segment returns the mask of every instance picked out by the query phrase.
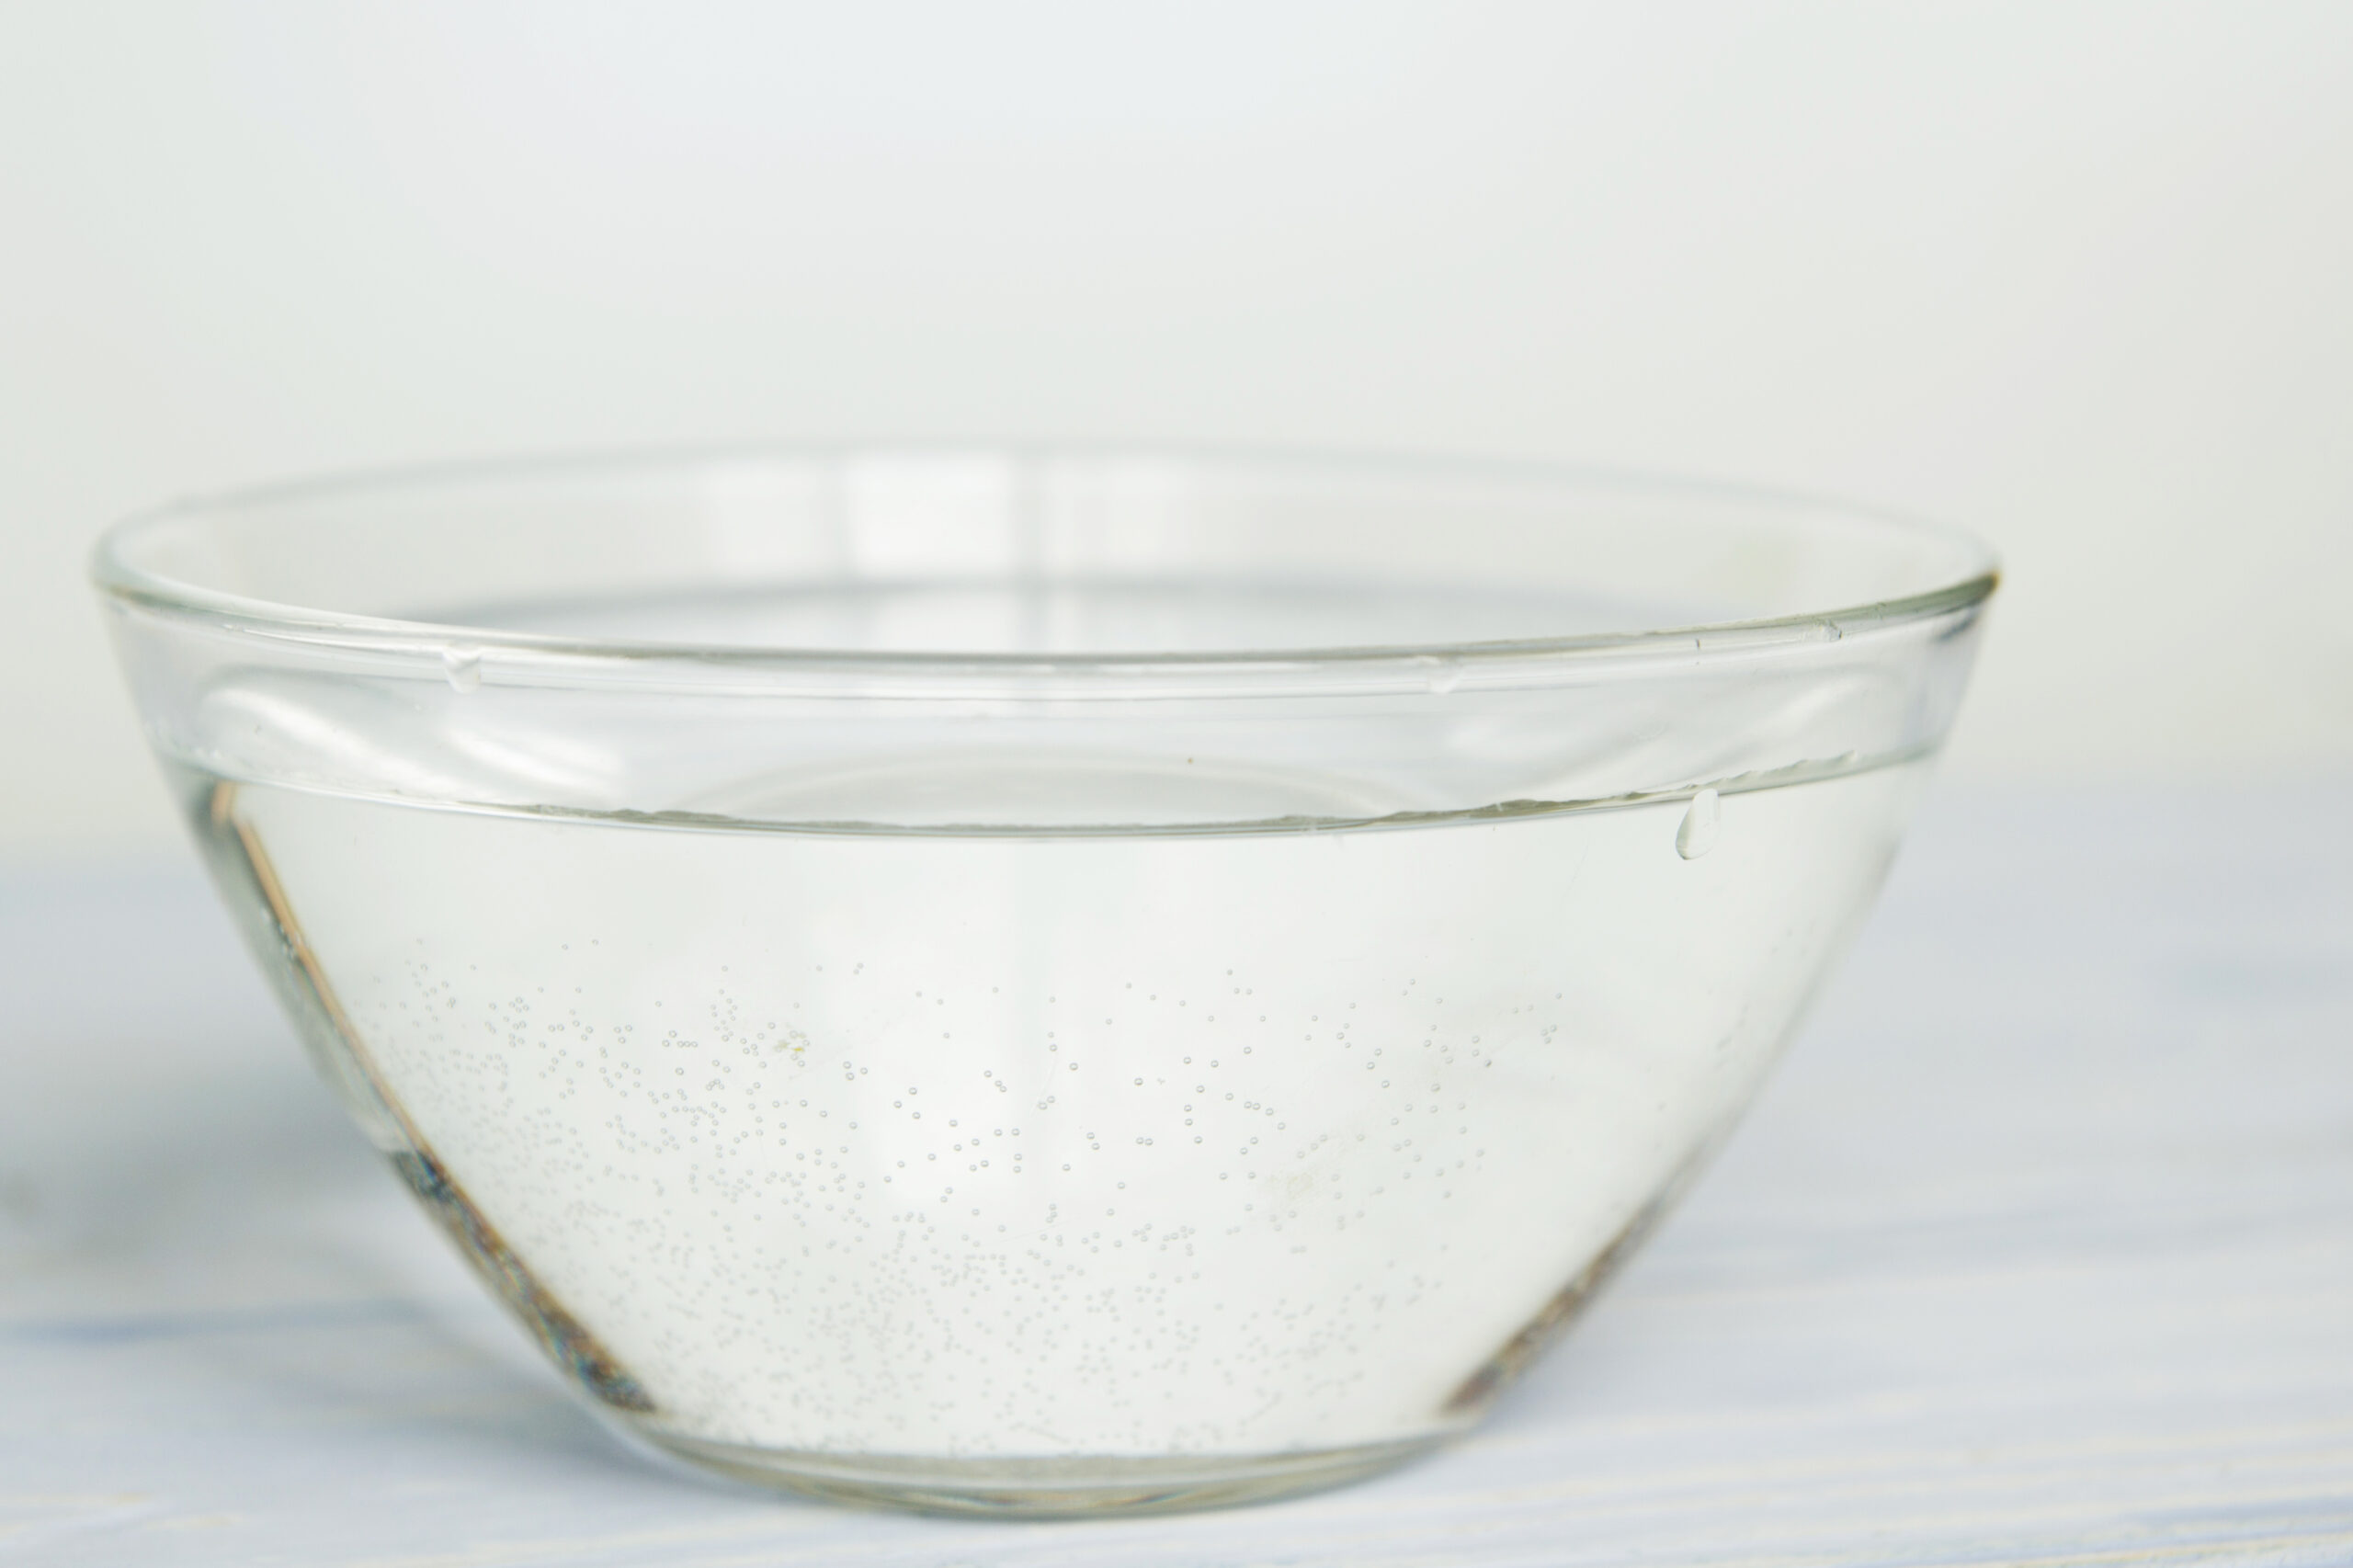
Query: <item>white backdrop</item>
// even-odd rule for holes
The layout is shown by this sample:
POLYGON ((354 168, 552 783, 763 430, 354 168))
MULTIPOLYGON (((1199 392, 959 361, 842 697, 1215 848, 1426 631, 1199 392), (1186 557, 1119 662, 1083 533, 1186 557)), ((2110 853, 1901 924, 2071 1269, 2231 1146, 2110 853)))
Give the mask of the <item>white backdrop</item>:
POLYGON ((173 494, 325 468, 529 449, 792 436, 1122 436, 1496 454, 1672 470, 1850 494, 1973 524, 2001 546, 2011 573, 1952 770, 2019 783, 2353 772, 2353 5, 2310 4, 1645 5, 834 6, 0 2, 0 856, 154 853, 175 832, 116 684, 80 574, 89 537, 111 517, 173 494))

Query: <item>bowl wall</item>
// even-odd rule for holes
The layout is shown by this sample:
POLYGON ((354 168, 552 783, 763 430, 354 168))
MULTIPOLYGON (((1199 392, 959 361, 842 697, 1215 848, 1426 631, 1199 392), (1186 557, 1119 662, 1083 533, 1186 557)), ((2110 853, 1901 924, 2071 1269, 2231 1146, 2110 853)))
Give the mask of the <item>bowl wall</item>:
POLYGON ((598 1407, 660 1448, 741 1475, 924 1506, 1053 1512, 1228 1501, 1347 1478, 1457 1431, 1570 1319, 1727 1131, 1869 904, 1960 697, 1993 576, 1984 551, 1957 535, 1806 501, 1528 472, 1106 454, 856 451, 513 469, 278 492, 136 520, 103 546, 98 573, 144 721, 223 891, 329 1079, 460 1249, 598 1407))

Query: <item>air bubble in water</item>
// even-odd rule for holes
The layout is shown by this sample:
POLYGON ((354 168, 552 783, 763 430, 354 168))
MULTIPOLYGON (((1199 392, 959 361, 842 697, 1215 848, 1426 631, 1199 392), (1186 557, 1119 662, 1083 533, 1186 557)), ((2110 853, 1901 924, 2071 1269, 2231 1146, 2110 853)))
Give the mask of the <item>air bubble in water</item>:
POLYGON ((471 692, 479 688, 483 680, 483 655, 480 648, 465 645, 453 645, 443 650, 442 660, 446 676, 452 688, 461 693, 471 692))
POLYGON ((1696 859, 1707 854, 1715 846, 1720 831, 1720 797, 1714 789, 1703 789, 1694 795, 1677 830, 1675 842, 1677 854, 1687 860, 1696 859))

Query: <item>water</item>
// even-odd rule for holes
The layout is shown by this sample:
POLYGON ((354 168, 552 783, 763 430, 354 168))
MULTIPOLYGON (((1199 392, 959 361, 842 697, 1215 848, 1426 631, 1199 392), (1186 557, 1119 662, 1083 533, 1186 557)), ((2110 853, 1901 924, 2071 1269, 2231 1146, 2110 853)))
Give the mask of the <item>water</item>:
POLYGON ((325 1062, 422 1198, 561 1364, 609 1408, 657 1437, 775 1451, 959 1457, 1261 1455, 1424 1438, 1466 1423, 1579 1302, 1741 1107, 1878 885, 1919 780, 1918 763, 1617 807, 1223 835, 820 832, 440 809, 182 774, 217 871, 325 1062))

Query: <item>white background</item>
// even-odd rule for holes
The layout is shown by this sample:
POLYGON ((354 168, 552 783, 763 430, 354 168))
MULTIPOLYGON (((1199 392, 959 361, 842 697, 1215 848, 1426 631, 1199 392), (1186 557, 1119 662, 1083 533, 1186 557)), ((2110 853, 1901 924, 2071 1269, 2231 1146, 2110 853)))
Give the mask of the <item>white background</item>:
POLYGON ((2010 572, 1952 771, 2006 784, 2347 775, 2353 753, 2353 5, 2220 4, 1208 6, 250 5, 0 0, 0 858, 166 853, 176 832, 116 683, 80 574, 89 539, 112 517, 172 494, 327 468, 528 449, 777 437, 908 435, 1122 436, 1494 454, 1658 468, 1850 494, 1968 522, 1995 540, 2010 572))

